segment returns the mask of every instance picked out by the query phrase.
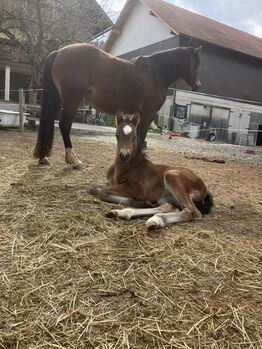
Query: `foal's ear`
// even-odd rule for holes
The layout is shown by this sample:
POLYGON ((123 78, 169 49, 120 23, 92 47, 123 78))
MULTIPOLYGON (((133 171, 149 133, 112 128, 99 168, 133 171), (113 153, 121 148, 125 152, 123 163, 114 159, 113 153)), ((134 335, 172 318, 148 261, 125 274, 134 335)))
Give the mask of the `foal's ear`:
POLYGON ((124 120, 123 116, 123 112, 119 111, 116 113, 116 126, 117 126, 124 120))
POLYGON ((137 127, 140 121, 140 114, 139 112, 135 112, 133 115, 131 122, 136 126, 134 127, 137 127))

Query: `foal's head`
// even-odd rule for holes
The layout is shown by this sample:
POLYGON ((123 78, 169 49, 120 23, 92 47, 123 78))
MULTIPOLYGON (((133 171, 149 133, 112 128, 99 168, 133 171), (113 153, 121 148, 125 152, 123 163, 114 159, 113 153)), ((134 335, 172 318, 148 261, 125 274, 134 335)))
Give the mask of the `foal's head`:
POLYGON ((117 112, 116 117, 117 129, 116 127, 117 149, 117 155, 122 162, 128 162, 135 153, 138 147, 137 138, 137 127, 140 120, 140 116, 138 112, 133 114, 127 114, 123 112, 117 112))

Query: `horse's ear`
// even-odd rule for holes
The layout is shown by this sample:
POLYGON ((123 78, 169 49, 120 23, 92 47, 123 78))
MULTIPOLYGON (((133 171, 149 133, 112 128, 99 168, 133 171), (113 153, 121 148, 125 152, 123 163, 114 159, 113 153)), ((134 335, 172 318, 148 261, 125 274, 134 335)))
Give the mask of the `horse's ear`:
POLYGON ((202 45, 200 46, 199 47, 194 49, 195 54, 198 55, 200 51, 201 51, 203 46, 202 45))
POLYGON ((140 121, 140 114, 139 112, 135 112, 132 118, 132 121, 131 121, 135 126, 136 127, 137 127, 140 121))
POLYGON ((119 111, 116 113, 116 126, 118 126, 122 121, 123 123, 123 112, 119 111))

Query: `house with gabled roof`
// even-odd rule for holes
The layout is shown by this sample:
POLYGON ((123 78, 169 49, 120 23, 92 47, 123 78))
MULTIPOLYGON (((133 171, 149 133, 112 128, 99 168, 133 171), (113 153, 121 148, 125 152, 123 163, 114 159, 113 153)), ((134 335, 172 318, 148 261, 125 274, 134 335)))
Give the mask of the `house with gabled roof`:
MULTIPOLYGON (((125 5, 103 49, 114 55, 126 58, 132 58, 141 55, 146 55, 158 51, 176 47, 189 46, 203 46, 201 57, 200 79, 202 84, 200 92, 225 97, 243 99, 262 103, 262 39, 237 29, 161 0, 128 0, 125 5)), ((178 82, 177 88, 188 89, 184 83, 178 82)))
POLYGON ((240 144, 262 145, 262 39, 250 34, 161 0, 127 0, 105 44, 104 49, 114 55, 129 59, 142 55, 149 55, 154 52, 184 46, 202 47, 200 58, 201 62, 199 77, 202 84, 198 93, 191 93, 184 81, 178 81, 169 91, 166 101, 159 112, 159 123, 161 127, 166 127, 170 130, 180 131, 189 130, 191 126, 198 131, 194 133, 203 138, 209 138, 209 134, 216 133, 217 140, 240 144))

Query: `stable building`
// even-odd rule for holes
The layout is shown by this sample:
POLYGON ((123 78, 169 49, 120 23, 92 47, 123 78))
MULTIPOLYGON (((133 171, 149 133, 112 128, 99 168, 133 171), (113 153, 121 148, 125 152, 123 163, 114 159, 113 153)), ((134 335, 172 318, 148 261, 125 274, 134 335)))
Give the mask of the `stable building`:
MULTIPOLYGON (((262 103, 262 39, 247 33, 161 0, 128 0, 125 5, 109 36, 104 48, 109 53, 123 58, 130 59, 142 55, 148 55, 154 52, 177 47, 190 46, 197 47, 202 46, 199 77, 202 84, 199 93, 200 97, 192 108, 188 107, 185 116, 192 123, 200 122, 200 128, 216 125, 219 128, 228 128, 231 124, 240 125, 237 134, 230 138, 227 133, 219 134, 219 138, 224 141, 239 142, 243 123, 239 121, 243 116, 243 112, 234 112, 235 121, 232 121, 231 112, 218 118, 212 110, 222 103, 217 101, 226 99, 229 104, 226 109, 231 110, 230 101, 244 104, 238 110, 245 110, 244 114, 249 113, 245 120, 249 120, 245 130, 249 129, 251 123, 256 124, 258 136, 262 121, 262 112, 259 108, 262 103), (246 104, 256 105, 255 110, 252 116, 249 108, 245 109, 246 104), (208 118, 204 117, 201 113, 209 111, 208 118), (218 105, 212 105, 216 100, 218 105), (198 109, 195 104, 201 104, 198 109)), ((181 100, 174 100, 179 97, 179 93, 175 93, 170 88, 168 105, 161 109, 169 113, 164 117, 176 118, 176 104, 181 104, 181 100)), ((185 82, 179 81, 171 88, 181 91, 187 91, 188 87, 185 82)), ((168 121, 167 126, 172 130, 176 124, 174 120, 168 121)), ((192 101, 187 99, 194 94, 187 95, 186 105, 191 106, 192 101)), ((260 141, 260 136, 254 138, 254 142, 260 141)))
POLYGON ((0 41, 0 100, 5 101, 18 101, 18 88, 28 89, 30 81, 31 69, 27 58, 24 51, 18 46, 10 41, 11 40, 1 38, 0 41))

